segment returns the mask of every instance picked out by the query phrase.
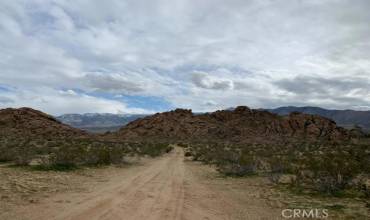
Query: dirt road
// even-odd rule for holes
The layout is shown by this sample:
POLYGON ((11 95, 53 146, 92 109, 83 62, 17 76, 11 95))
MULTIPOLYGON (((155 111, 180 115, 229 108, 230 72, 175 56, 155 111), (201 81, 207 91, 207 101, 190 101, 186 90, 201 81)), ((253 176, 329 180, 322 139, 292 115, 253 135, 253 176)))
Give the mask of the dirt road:
POLYGON ((92 220, 97 219, 108 220, 112 219, 135 220, 173 220, 180 219, 187 220, 208 219, 212 220, 223 219, 276 219, 279 215, 279 211, 270 208, 263 199, 258 197, 257 186, 251 186, 248 191, 239 192, 237 186, 226 187, 206 176, 210 174, 205 171, 208 167, 185 161, 182 149, 176 147, 174 151, 147 164, 126 169, 122 169, 122 174, 118 174, 89 192, 81 193, 76 192, 56 195, 36 204, 32 204, 18 209, 17 219, 55 219, 92 220))

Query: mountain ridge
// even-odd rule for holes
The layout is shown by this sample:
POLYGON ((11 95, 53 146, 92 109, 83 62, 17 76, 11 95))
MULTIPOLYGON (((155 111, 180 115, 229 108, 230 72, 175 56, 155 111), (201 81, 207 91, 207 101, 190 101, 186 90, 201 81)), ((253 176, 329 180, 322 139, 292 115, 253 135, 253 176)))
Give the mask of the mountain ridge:
POLYGON ((370 131, 370 111, 361 111, 348 109, 344 110, 327 109, 318 107, 310 106, 299 107, 293 106, 284 106, 279 108, 271 109, 265 109, 268 111, 281 115, 285 115, 289 114, 293 112, 302 112, 302 113, 318 115, 329 118, 337 122, 337 124, 346 128, 352 128, 356 126, 361 126, 365 131, 370 131))
POLYGON ((78 128, 89 132, 96 133, 113 132, 119 130, 119 128, 136 119, 143 117, 148 115, 140 114, 123 114, 101 113, 86 113, 82 114, 67 114, 61 115, 56 117, 57 120, 76 128, 78 128))
MULTIPOLYGON (((151 115, 152 114, 122 114, 100 113, 87 113, 83 114, 67 114, 55 117, 56 119, 68 125, 88 131, 93 132, 103 133, 110 130, 111 132, 118 131, 123 126, 134 120, 151 115), (74 121, 72 117, 75 117, 74 121)), ((340 126, 350 129, 359 126, 366 132, 370 132, 370 111, 361 111, 348 109, 344 110, 328 109, 312 106, 305 106, 301 107, 293 106, 283 106, 278 108, 268 109, 261 109, 284 116, 284 115, 288 115, 293 112, 298 112, 322 116, 335 121, 340 126)), ((227 108, 231 111, 236 108, 227 108)), ((205 114, 203 113, 193 113, 196 114, 205 114)))
POLYGON ((151 140, 164 140, 220 142, 273 142, 284 139, 308 140, 323 139, 334 141, 340 141, 350 138, 346 130, 337 126, 335 122, 329 119, 316 115, 311 115, 300 113, 292 113, 287 116, 282 116, 263 110, 251 109, 245 106, 238 106, 233 111, 227 110, 221 110, 210 113, 198 114, 193 114, 191 110, 183 109, 178 109, 171 111, 157 114, 133 121, 129 123, 114 134, 119 138, 130 140, 146 139, 151 140))

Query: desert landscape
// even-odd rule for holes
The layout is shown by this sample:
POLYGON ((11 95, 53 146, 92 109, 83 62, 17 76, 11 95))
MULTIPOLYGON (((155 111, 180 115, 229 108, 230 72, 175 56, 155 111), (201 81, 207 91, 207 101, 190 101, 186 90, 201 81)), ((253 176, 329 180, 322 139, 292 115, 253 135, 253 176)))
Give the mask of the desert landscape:
POLYGON ((282 211, 292 209, 319 209, 328 211, 327 219, 366 219, 369 215, 369 181, 368 177, 369 159, 369 147, 366 135, 360 138, 344 128, 337 127, 333 121, 319 116, 296 113, 283 117, 261 110, 255 110, 241 106, 234 109, 194 115, 190 110, 179 109, 134 120, 118 131, 101 134, 84 132, 61 123, 49 115, 29 108, 0 110, 1 144, 0 186, 1 204, 1 219, 276 219, 283 219, 282 211))
POLYGON ((287 220, 329 219, 334 220, 370 220, 370 0, 76 0, 0 0, 0 220, 287 220))

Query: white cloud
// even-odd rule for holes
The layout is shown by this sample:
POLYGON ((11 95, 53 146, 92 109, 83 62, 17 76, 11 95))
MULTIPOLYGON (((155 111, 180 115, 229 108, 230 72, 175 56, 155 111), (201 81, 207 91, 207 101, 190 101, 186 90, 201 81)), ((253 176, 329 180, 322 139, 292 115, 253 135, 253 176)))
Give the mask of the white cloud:
POLYGON ((75 112, 84 113, 152 113, 151 111, 143 109, 127 107, 124 103, 118 101, 95 97, 84 94, 79 94, 72 90, 62 91, 58 91, 45 88, 40 88, 36 90, 17 90, 11 93, 6 93, 5 96, 0 99, 0 108, 13 107, 23 107, 25 106, 30 107, 44 111, 54 115, 58 115, 68 113, 77 113, 75 112), (8 102, 1 102, 2 99, 8 102))
POLYGON ((79 95, 73 90, 69 89, 65 91, 64 90, 60 90, 59 93, 59 94, 64 95, 75 96, 79 95))
MULTIPOLYGON (((328 93, 326 98, 317 96, 314 89, 298 96, 296 92, 280 85, 282 81, 294 82, 294 88, 307 85, 294 79, 314 77, 322 81, 343 78, 367 78, 370 74, 370 44, 368 40, 370 36, 370 3, 366 0, 311 1, 277 0, 237 0, 233 1, 213 0, 196 1, 192 0, 158 0, 150 1, 124 0, 91 1, 79 0, 48 0, 22 1, 2 0, 0 4, 0 83, 26 91, 35 91, 42 87, 52 91, 78 91, 160 97, 175 106, 203 110, 212 110, 241 104, 256 107, 268 107, 287 104, 300 105, 305 99, 307 104, 348 108, 365 105, 367 92, 360 80, 350 84, 349 95, 341 93, 328 93)), ((19 93, 13 92, 17 98, 14 103, 40 107, 49 112, 59 112, 51 106, 36 104, 50 99, 48 93, 38 93, 38 99, 27 100, 19 98, 19 93)), ((115 108, 102 107, 102 101, 112 103, 110 99, 99 97, 84 97, 78 93, 73 100, 82 99, 85 104, 92 107, 87 100, 97 99, 97 110, 115 111, 118 106, 127 108, 126 103, 114 101, 115 108)), ((66 104, 68 100, 60 98, 65 106, 64 111, 81 111, 86 109, 66 104)))

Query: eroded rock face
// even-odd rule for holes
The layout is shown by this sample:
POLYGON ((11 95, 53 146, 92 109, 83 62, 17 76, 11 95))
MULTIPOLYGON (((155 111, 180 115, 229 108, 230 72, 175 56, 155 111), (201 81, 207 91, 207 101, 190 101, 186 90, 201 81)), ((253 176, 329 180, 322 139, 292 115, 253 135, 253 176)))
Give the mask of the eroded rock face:
POLYGON ((29 108, 20 108, 18 109, 9 108, 0 110, 0 136, 9 137, 33 138, 46 138, 50 139, 61 138, 76 137, 85 136, 86 133, 78 129, 73 128, 58 121, 51 116, 42 112, 29 108))
POLYGON ((291 131, 291 135, 300 136, 304 136, 310 139, 322 138, 326 138, 330 140, 339 140, 349 138, 348 133, 345 129, 338 127, 335 122, 329 119, 319 116, 300 113, 291 113, 286 119, 290 127, 286 129, 291 131))
POLYGON ((319 116, 297 113, 293 113, 288 116, 280 116, 266 111, 258 110, 254 110, 244 106, 239 106, 232 111, 226 110, 203 114, 195 115, 190 110, 178 109, 172 111, 158 114, 134 121, 130 123, 115 134, 118 138, 131 140, 140 139, 176 140, 197 141, 248 142, 270 142, 278 139, 289 138, 311 140, 319 140, 323 139, 331 141, 341 141, 349 138, 346 130, 341 128, 337 127, 334 121, 319 116))

